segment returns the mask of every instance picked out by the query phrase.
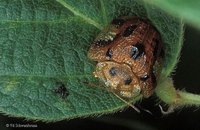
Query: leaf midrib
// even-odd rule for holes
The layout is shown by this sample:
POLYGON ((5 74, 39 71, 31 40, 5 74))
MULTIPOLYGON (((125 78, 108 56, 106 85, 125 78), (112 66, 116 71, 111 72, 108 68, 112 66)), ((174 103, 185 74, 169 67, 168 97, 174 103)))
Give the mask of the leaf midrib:
POLYGON ((103 26, 102 28, 102 25, 101 25, 96 21, 93 20, 89 17, 81 13, 75 8, 70 5, 64 1, 62 0, 55 0, 62 5, 70 11, 75 15, 80 17, 85 21, 90 24, 101 30, 102 30, 103 26))

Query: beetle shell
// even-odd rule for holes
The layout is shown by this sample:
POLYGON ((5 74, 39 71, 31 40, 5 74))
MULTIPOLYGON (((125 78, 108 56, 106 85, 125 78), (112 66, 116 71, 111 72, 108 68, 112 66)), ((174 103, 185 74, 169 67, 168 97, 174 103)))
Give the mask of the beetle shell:
POLYGON ((121 97, 130 98, 142 93, 145 98, 151 96, 156 85, 156 79, 159 75, 159 73, 155 73, 154 70, 155 66, 154 65, 155 63, 161 65, 162 58, 161 55, 163 49, 160 35, 158 31, 153 27, 149 21, 136 17, 121 17, 116 19, 115 19, 106 27, 100 33, 94 41, 90 48, 88 53, 88 57, 93 60, 98 62, 94 75, 99 78, 104 82, 108 89, 116 93, 121 97))

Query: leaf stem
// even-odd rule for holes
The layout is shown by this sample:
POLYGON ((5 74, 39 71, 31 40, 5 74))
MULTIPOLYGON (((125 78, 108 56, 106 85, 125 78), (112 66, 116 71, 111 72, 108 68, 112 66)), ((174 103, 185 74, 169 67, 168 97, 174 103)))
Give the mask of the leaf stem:
POLYGON ((55 0, 58 2, 73 13, 75 15, 80 17, 86 21, 88 23, 92 25, 101 30, 102 30, 102 26, 98 23, 87 16, 83 14, 78 11, 73 7, 69 5, 69 4, 62 0, 55 0))
POLYGON ((178 90, 175 89, 173 84, 172 79, 168 78, 166 79, 161 82, 160 82, 155 91, 158 97, 164 102, 169 105, 173 105, 176 108, 185 106, 189 106, 193 105, 196 106, 200 106, 200 95, 194 94, 191 93, 178 90))
POLYGON ((187 105, 191 105, 200 106, 200 95, 194 94, 187 92, 178 91, 179 96, 180 94, 180 98, 181 100, 180 99, 181 104, 187 105))

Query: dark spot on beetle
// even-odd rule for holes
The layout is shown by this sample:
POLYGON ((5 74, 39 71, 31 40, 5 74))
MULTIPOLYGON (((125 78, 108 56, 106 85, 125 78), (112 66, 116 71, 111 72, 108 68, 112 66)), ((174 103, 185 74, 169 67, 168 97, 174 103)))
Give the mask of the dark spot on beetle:
POLYGON ((122 26, 124 24, 125 20, 123 19, 115 19, 110 23, 117 26, 118 27, 122 26))
POLYGON ((161 48, 161 51, 159 56, 162 58, 164 58, 164 50, 165 49, 161 48))
POLYGON ((128 85, 132 82, 132 78, 130 77, 128 77, 125 81, 124 79, 124 84, 127 85, 128 85))
POLYGON ((69 95, 69 92, 66 87, 62 82, 57 82, 56 85, 57 88, 54 90, 55 93, 60 95, 60 97, 64 99, 65 98, 69 95))
POLYGON ((95 42, 95 46, 96 45, 100 47, 108 45, 113 41, 111 40, 99 40, 95 42))
POLYGON ((132 57, 135 61, 136 60, 142 56, 143 54, 144 56, 145 51, 144 47, 141 43, 137 43, 134 45, 133 46, 130 53, 131 59, 132 57))
POLYGON ((113 53, 111 49, 109 48, 106 53, 106 56, 110 58, 112 58, 113 53))
POLYGON ((140 77, 141 82, 142 81, 146 81, 149 77, 146 73, 145 75, 140 77))
POLYGON ((136 25, 132 25, 128 27, 127 27, 123 33, 123 36, 126 37, 130 36, 137 27, 136 25))
POLYGON ((156 79, 156 75, 155 77, 154 73, 151 74, 152 79, 152 83, 155 88, 157 83, 156 79))
POLYGON ((112 67, 109 71, 109 73, 111 76, 115 76, 116 75, 116 71, 117 71, 115 67, 112 67))
POLYGON ((159 44, 159 40, 154 38, 153 41, 155 43, 154 52, 153 50, 153 55, 154 57, 158 55, 157 54, 159 50, 158 51, 159 47, 158 49, 160 42, 159 44))

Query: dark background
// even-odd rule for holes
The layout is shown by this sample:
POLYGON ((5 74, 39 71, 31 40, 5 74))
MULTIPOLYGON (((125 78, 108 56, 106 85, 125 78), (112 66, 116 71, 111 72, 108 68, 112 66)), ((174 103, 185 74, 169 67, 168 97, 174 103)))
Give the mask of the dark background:
MULTIPOLYGON (((1 115, 0 116, 0 130, 11 130, 15 128, 6 128, 6 124, 20 124, 24 125, 29 124, 37 124, 37 128, 25 128, 28 129, 47 129, 51 128, 55 129, 61 128, 69 130, 79 129, 83 130, 87 130, 91 129, 96 130, 120 130, 124 129, 131 130, 175 130, 179 129, 198 130, 200 129, 200 109, 193 107, 180 109, 173 113, 166 116, 161 116, 160 110, 156 104, 156 98, 152 96, 152 98, 145 100, 137 106, 147 109, 152 112, 152 115, 144 111, 140 113, 136 113, 133 109, 129 108, 120 112, 113 114, 105 115, 98 117, 93 117, 82 119, 76 119, 68 121, 66 120, 54 123, 49 123, 25 121, 24 119, 20 118, 13 118, 1 115)), ((176 70, 173 75, 174 82, 177 89, 183 89, 189 92, 200 94, 200 75, 199 77, 200 69, 200 30, 195 29, 189 26, 186 26, 185 33, 184 45, 181 53, 181 57, 176 70)))

